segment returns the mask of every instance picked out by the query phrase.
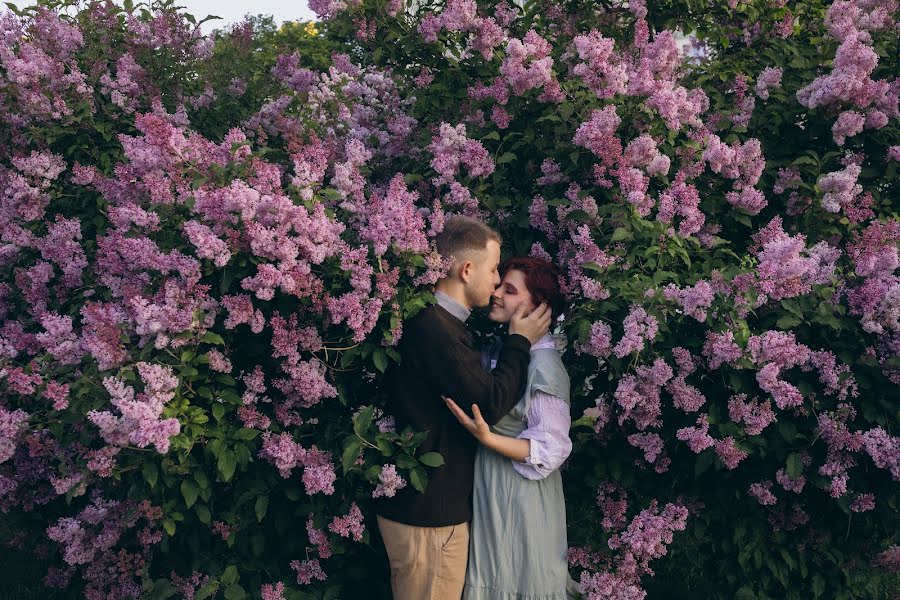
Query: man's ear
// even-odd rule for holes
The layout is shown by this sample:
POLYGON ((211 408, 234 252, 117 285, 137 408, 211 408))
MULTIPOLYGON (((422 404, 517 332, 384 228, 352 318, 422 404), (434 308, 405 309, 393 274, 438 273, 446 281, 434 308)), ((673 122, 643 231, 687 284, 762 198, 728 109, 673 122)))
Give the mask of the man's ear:
POLYGON ((464 261, 458 268, 458 273, 460 278, 464 283, 468 283, 471 275, 471 271, 473 268, 473 263, 470 261, 464 261))

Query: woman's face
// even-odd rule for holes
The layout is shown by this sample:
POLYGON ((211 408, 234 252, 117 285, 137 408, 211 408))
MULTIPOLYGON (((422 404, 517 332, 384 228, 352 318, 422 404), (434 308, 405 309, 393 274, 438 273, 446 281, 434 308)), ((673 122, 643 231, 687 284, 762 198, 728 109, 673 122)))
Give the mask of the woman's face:
POLYGON ((492 302, 489 314, 489 319, 498 323, 508 323, 518 307, 523 303, 526 307, 526 314, 534 309, 532 297, 525 284, 525 275, 519 270, 508 270, 502 279, 500 284, 492 294, 492 302))

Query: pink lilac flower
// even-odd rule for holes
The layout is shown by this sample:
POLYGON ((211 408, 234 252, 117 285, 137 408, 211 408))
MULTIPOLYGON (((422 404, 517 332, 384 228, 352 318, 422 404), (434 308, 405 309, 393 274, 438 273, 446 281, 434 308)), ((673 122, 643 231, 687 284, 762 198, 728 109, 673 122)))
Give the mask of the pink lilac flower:
POLYGON ((876 427, 862 433, 862 440, 866 451, 872 459, 876 467, 888 470, 895 481, 900 481, 900 437, 890 435, 882 427, 876 427))
POLYGON ((871 493, 864 493, 866 494, 861 494, 855 498, 850 507, 851 511, 859 513, 874 510, 876 505, 875 500, 875 495, 871 493))
POLYGON ((405 487, 407 483, 397 472, 396 467, 394 464, 383 465, 379 478, 379 482, 372 494, 372 498, 385 497, 391 498, 395 496, 396 492, 405 487))
POLYGON ((79 363, 84 353, 77 336, 73 331, 73 322, 71 317, 48 312, 40 317, 41 326, 46 330, 36 335, 36 339, 51 355, 63 365, 73 365, 79 363))
POLYGON ((581 62, 576 64, 572 72, 583 80, 589 89, 602 99, 606 99, 625 92, 628 77, 625 65, 617 61, 614 56, 614 40, 603 36, 599 31, 593 30, 586 34, 576 36, 573 41, 573 46, 581 62))
POLYGON ((261 599, 264 600, 285 600, 284 591, 285 587, 283 582, 278 582, 273 585, 271 584, 263 584, 260 589, 261 599))
POLYGON ((633 305, 623 322, 624 332, 623 336, 613 349, 615 355, 620 358, 632 353, 642 351, 646 341, 653 341, 658 331, 658 321, 639 306, 633 305))
POLYGON ((635 375, 628 374, 620 378, 614 397, 617 403, 622 410, 618 420, 620 425, 629 419, 633 420, 636 428, 641 431, 659 424, 659 419, 661 412, 660 391, 673 376, 673 372, 670 366, 661 358, 657 358, 651 366, 643 365, 637 368, 635 375))
POLYGON ((561 168, 558 162, 551 158, 545 158, 541 164, 541 168, 542 176, 536 180, 537 185, 547 186, 567 181, 567 177, 562 173, 561 168))
POLYGON ((679 172, 671 186, 660 194, 658 211, 656 219, 664 223, 672 223, 677 215, 683 217, 678 227, 678 234, 684 237, 696 234, 702 229, 705 222, 705 215, 699 210, 700 198, 699 192, 695 186, 685 182, 685 173, 679 172))
POLYGON ((0 463, 4 462, 13 456, 16 447, 17 439, 26 429, 29 416, 26 412, 20 409, 9 411, 0 405, 0 463))
POLYGON ((726 201, 733 206, 751 215, 756 215, 767 206, 767 201, 764 195, 760 190, 750 187, 745 187, 738 192, 734 191, 726 193, 726 201))
POLYGON ((539 99, 543 101, 558 102, 562 100, 562 95, 559 85, 554 76, 552 69, 554 60, 549 56, 552 46, 534 30, 529 30, 521 40, 513 38, 508 41, 506 49, 506 56, 500 68, 500 72, 504 77, 515 95, 519 96, 531 89, 544 88, 544 92, 539 99))
POLYGON ((575 348, 577 353, 583 353, 600 358, 605 358, 612 352, 611 341, 611 329, 609 325, 602 321, 597 321, 591 325, 590 333, 588 339, 584 344, 576 343, 575 348))
POLYGON ((795 478, 788 475, 784 469, 779 469, 776 474, 776 480, 785 490, 800 494, 801 493, 806 483, 806 479, 803 475, 799 475, 795 478))
POLYGON ((769 424, 776 421, 776 417, 771 408, 771 402, 768 400, 761 402, 754 399, 748 401, 746 394, 738 394, 730 398, 728 404, 729 415, 732 421, 736 423, 743 424, 745 432, 749 435, 757 435, 763 431, 769 424))
POLYGON ((209 365, 211 370, 223 373, 230 373, 233 367, 230 360, 223 354, 217 350, 213 349, 207 353, 209 361, 209 365))
POLYGON ((900 572, 900 546, 894 545, 879 554, 875 557, 874 564, 892 573, 900 572))
POLYGON ((424 253, 428 248, 428 242, 425 233, 425 222, 415 205, 419 193, 407 190, 402 174, 398 173, 391 180, 386 193, 375 193, 369 200, 365 214, 365 220, 360 229, 361 238, 372 243, 376 256, 382 256, 391 245, 396 251, 405 252, 424 253))
POLYGON ((718 456, 727 469, 731 470, 737 467, 740 462, 748 456, 747 452, 742 450, 737 447, 732 436, 728 436, 724 439, 715 441, 715 451, 718 456))
POLYGON ((864 115, 855 111, 844 111, 838 117, 832 127, 833 139, 838 146, 843 146, 847 137, 852 137, 858 134, 863 130, 866 120, 864 115))
POLYGON ((626 490, 614 481, 604 481, 599 484, 597 494, 597 504, 600 508, 603 517, 601 521, 601 526, 607 531, 612 531, 620 529, 626 525, 627 521, 626 514, 628 506, 627 495, 626 490))
POLYGON ((329 525, 327 529, 343 537, 349 538, 351 537, 356 541, 361 541, 365 527, 363 523, 363 516, 361 511, 354 501, 345 517, 335 517, 329 525))
POLYGON ((318 559, 300 561, 296 560, 291 561, 290 566, 297 574, 297 583, 303 585, 307 585, 314 580, 325 581, 327 577, 320 564, 318 559))
POLYGON ((780 194, 789 189, 796 189, 801 186, 802 180, 799 169, 792 167, 788 168, 779 168, 778 173, 778 177, 773 187, 773 192, 776 194, 780 194))
POLYGON ((42 393, 43 397, 53 402, 53 409, 59 411, 63 410, 68 407, 69 400, 68 396, 69 392, 69 385, 50 380, 47 383, 42 393))
POLYGON ((714 446, 715 440, 708 434, 708 417, 704 414, 699 417, 697 421, 697 427, 687 427, 678 429, 676 433, 677 439, 686 442, 691 450, 695 453, 699 453, 708 448, 714 446))
POLYGON ((692 286, 681 288, 673 284, 669 284, 664 290, 664 297, 669 300, 673 300, 679 304, 686 315, 691 317, 701 322, 706 322, 707 310, 711 305, 715 296, 713 289, 709 282, 701 280, 692 286))
POLYGON ((772 481, 768 480, 764 480, 764 481, 752 484, 749 488, 750 495, 757 499, 760 504, 764 506, 769 506, 777 504, 777 499, 774 494, 770 491, 772 486, 772 481))
POLYGON ((641 511, 622 532, 613 534, 608 541, 609 549, 624 553, 623 563, 629 564, 640 573, 648 572, 650 561, 667 555, 667 546, 672 543, 675 531, 683 531, 687 526, 688 509, 683 506, 669 503, 660 511, 656 500, 653 500, 648 508, 641 511))
POLYGON ((629 444, 643 451, 645 460, 650 464, 654 466, 654 470, 658 473, 667 472, 670 461, 668 457, 663 456, 663 442, 661 437, 655 433, 637 433, 629 435, 627 439, 629 444))
POLYGON ((197 255, 201 258, 211 260, 216 267, 222 267, 226 265, 230 259, 231 255, 226 242, 217 237, 211 228, 195 220, 191 220, 184 223, 183 227, 184 231, 192 245, 195 247, 197 255))
POLYGON ((622 152, 622 145, 615 132, 621 123, 621 118, 617 115, 615 106, 608 106, 601 110, 593 110, 590 119, 579 126, 573 139, 574 144, 588 149, 606 165, 611 165, 615 164, 622 152))
POLYGON ((817 184, 824 194, 822 201, 822 207, 827 211, 834 213, 840 212, 841 208, 850 204, 863 191, 861 186, 856 182, 861 172, 860 165, 850 164, 842 170, 824 174, 819 179, 817 184))
POLYGON ((438 132, 428 147, 433 156, 431 165, 438 175, 434 182, 438 185, 449 184, 459 171, 461 166, 465 166, 470 177, 479 177, 489 175, 494 172, 494 163, 484 146, 479 141, 470 139, 466 136, 465 126, 461 124, 454 127, 446 123, 441 123, 438 132))
POLYGON ((771 90, 780 88, 783 74, 783 70, 779 67, 767 67, 757 77, 755 90, 758 97, 763 100, 768 100, 771 90))
POLYGON ((252 333, 257 333, 261 332, 265 324, 265 319, 263 313, 258 309, 254 310, 251 296, 244 294, 239 295, 223 296, 221 300, 222 304, 228 312, 228 316, 224 324, 226 329, 232 329, 238 325, 246 323, 250 325, 252 333))

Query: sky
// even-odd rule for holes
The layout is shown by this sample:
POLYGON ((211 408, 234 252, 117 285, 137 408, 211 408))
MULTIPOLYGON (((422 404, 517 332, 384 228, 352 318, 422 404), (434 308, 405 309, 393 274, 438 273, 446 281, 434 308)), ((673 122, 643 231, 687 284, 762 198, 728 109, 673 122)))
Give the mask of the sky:
POLYGON ((179 0, 178 4, 184 6, 186 11, 199 19, 211 14, 219 16, 223 19, 206 22, 202 28, 204 32, 208 32, 215 28, 223 28, 229 23, 241 21, 245 14, 268 14, 273 16, 277 24, 287 20, 312 20, 316 17, 308 7, 306 0, 253 0, 253 2, 240 2, 232 0, 179 0))
MULTIPOLYGON (((187 12, 200 19, 208 15, 220 16, 222 20, 212 20, 203 24, 202 31, 207 33, 216 28, 224 28, 227 24, 241 21, 245 14, 268 14, 273 16, 277 24, 287 20, 302 20, 307 21, 315 19, 315 15, 308 7, 307 0, 254 0, 250 2, 246 2, 231 0, 179 0, 177 4, 183 6, 187 12)), ((10 0, 21 8, 35 4, 35 2, 26 0, 10 0)), ((116 0, 120 5, 122 0, 116 0)))

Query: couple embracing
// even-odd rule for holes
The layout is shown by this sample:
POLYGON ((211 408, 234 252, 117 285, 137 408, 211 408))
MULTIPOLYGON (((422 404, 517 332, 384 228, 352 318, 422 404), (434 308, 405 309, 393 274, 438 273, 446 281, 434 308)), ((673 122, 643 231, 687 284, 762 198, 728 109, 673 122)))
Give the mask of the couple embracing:
POLYGON ((565 506, 559 467, 570 452, 569 380, 548 328, 564 307, 554 264, 525 256, 500 262, 500 235, 476 218, 449 217, 436 241, 439 254, 454 260, 449 273, 435 285, 436 302, 405 323, 399 349, 403 361, 388 370, 385 381, 389 409, 399 427, 429 432, 419 452, 440 452, 445 464, 432 471, 424 494, 408 487, 377 503, 378 523, 390 563, 394 600, 496 599, 501 600, 564 600, 577 590, 568 574, 565 506), (509 326, 497 352, 481 354, 465 324, 473 308, 490 306, 489 319, 509 326))

